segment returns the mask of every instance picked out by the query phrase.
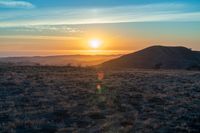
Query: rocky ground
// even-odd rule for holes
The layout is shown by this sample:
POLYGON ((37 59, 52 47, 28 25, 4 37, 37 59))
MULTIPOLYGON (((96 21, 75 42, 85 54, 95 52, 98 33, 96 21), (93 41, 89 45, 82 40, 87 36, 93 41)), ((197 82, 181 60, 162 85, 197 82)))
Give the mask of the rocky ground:
POLYGON ((89 68, 55 67, 46 66, 26 67, 12 67, 0 66, 0 132, 4 133, 52 133, 56 132, 61 133, 69 133, 73 132, 78 133, 108 133, 127 133, 131 132, 142 133, 164 133, 183 132, 200 133, 200 72, 190 71, 143 70, 110 70, 104 71, 105 78, 101 81, 98 81, 97 76, 98 70, 89 68), (96 91, 97 84, 101 85, 100 89, 104 91, 96 91))

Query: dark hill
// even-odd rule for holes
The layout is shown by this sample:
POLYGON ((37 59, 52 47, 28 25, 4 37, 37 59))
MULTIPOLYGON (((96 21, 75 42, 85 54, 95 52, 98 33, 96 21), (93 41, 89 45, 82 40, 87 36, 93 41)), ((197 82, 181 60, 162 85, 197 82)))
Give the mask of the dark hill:
POLYGON ((183 47, 176 47, 156 46, 152 46, 137 52, 125 55, 119 58, 108 61, 100 65, 101 67, 106 68, 140 68, 153 69, 157 68, 157 69, 161 68, 166 69, 199 69, 200 67, 200 52, 194 51, 190 49, 183 47))

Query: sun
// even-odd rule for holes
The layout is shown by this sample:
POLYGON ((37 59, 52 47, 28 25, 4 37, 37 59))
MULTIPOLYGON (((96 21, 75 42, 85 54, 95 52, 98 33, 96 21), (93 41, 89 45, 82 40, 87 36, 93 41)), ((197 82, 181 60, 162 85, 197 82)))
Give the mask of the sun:
POLYGON ((91 48, 96 49, 100 48, 101 44, 102 46, 102 41, 99 39, 91 39, 90 41, 89 39, 89 44, 91 48))

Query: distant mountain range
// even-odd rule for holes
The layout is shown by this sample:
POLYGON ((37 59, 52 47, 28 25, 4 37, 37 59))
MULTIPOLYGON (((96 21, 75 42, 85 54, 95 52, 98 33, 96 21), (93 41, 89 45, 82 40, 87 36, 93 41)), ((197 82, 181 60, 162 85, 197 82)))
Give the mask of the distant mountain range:
POLYGON ((49 65, 60 66, 64 66, 68 65, 77 66, 81 65, 82 66, 90 66, 99 64, 112 59, 120 57, 120 55, 63 55, 61 56, 44 56, 26 57, 14 57, 0 58, 0 65, 6 64, 9 65, 29 65, 27 66, 36 65, 49 65))
POLYGON ((121 69, 130 68, 153 69, 181 69, 196 70, 200 70, 200 52, 198 51, 192 51, 192 50, 185 47, 178 47, 156 46, 152 46, 136 52, 125 55, 72 55, 54 56, 50 56, 22 57, 14 57, 0 58, 0 65, 29 65, 29 66, 33 65, 37 65, 64 66, 68 65, 77 66, 81 65, 82 66, 97 66, 102 68, 111 69, 119 68, 121 69))
POLYGON ((152 46, 136 52, 122 56, 116 59, 113 59, 109 61, 107 61, 101 64, 100 67, 107 68, 135 68, 154 69, 196 69, 200 70, 200 52, 196 51, 191 51, 193 50, 183 47, 175 47, 157 46, 152 46))

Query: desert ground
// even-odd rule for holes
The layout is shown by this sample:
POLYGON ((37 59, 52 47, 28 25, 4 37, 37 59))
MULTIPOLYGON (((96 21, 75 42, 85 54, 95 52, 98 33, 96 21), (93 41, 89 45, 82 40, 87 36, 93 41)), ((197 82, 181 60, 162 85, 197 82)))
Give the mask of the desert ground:
POLYGON ((100 70, 93 68, 64 67, 42 66, 0 66, 0 133, 49 133, 99 133, 171 133, 175 132, 200 133, 200 72, 196 71, 172 70, 138 70, 134 69, 118 70, 100 70), (100 82, 96 76, 99 71, 103 72, 105 76, 100 82), (101 87, 97 90, 98 83, 101 87))

